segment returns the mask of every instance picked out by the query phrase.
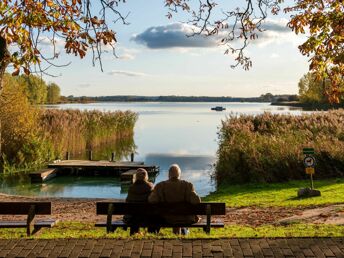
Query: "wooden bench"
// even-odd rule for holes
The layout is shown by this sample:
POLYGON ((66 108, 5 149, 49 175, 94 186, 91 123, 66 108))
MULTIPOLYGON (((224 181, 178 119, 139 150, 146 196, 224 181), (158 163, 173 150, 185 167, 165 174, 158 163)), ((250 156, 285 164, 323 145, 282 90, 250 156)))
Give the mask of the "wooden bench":
POLYGON ((112 202, 96 202, 96 211, 97 215, 107 215, 107 221, 94 224, 97 227, 106 227, 107 232, 114 232, 118 228, 123 228, 125 229, 131 226, 148 227, 177 227, 202 228, 209 235, 211 227, 218 228, 224 227, 223 222, 211 222, 211 215, 225 215, 226 211, 225 207, 225 203, 202 203, 198 204, 178 203, 162 203, 158 204, 140 203, 112 202), (152 216, 175 215, 206 215, 206 221, 201 220, 200 222, 192 224, 176 224, 160 223, 154 224, 142 223, 133 225, 127 224, 122 220, 112 221, 112 215, 126 215, 124 214, 152 216))
POLYGON ((52 228, 57 222, 57 220, 50 219, 48 220, 35 220, 35 215, 51 215, 51 202, 0 202, 0 215, 27 215, 27 219, 24 221, 0 221, 0 228, 26 228, 28 237, 36 232, 43 227, 47 227, 52 228))

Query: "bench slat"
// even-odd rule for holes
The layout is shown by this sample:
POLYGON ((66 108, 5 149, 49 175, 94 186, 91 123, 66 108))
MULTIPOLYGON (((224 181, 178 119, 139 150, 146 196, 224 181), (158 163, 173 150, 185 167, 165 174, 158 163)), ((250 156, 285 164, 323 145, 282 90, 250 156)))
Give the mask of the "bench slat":
POLYGON ((0 202, 0 215, 27 215, 29 211, 31 205, 35 205, 35 214, 38 215, 51 215, 51 202, 0 202))
POLYGON ((146 215, 206 215, 206 209, 207 205, 211 205, 211 215, 225 215, 226 212, 225 207, 225 203, 201 203, 197 204, 179 203, 160 203, 158 204, 140 203, 112 202, 97 202, 96 205, 97 215, 106 215, 108 212, 108 204, 112 203, 114 208, 113 215, 135 214, 146 215))
MULTIPOLYGON (((150 227, 148 226, 157 227, 186 227, 191 228, 204 227, 207 225, 206 222, 200 222, 189 225, 191 224, 175 224, 173 225, 165 223, 152 224, 148 224, 140 223, 138 224, 142 227, 150 227)), ((115 227, 128 227, 132 226, 130 224, 126 224, 123 220, 115 220, 117 221, 112 221, 112 226, 115 227)), ((210 225, 215 228, 222 228, 224 227, 224 223, 222 222, 212 222, 210 225)), ((99 222, 94 225, 97 227, 106 227, 106 221, 102 222, 99 222)))
MULTIPOLYGON (((0 228, 26 228, 27 224, 26 225, 26 221, 0 221, 0 228)), ((35 221, 34 226, 35 228, 48 227, 50 228, 54 226, 57 222, 57 220, 41 220, 39 221, 35 221)))

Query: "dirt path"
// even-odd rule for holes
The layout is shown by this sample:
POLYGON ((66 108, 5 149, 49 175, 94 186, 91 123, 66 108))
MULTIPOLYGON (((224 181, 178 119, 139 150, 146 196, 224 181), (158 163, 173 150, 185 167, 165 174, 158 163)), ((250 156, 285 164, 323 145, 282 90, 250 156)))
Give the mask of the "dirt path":
MULTIPOLYGON (((329 224, 344 225, 344 204, 340 204, 338 205, 331 205, 315 207, 271 207, 267 208, 255 207, 233 208, 227 208, 227 214, 221 217, 226 224, 234 224, 254 226, 267 225, 284 225, 297 222, 329 224)), ((0 201, 52 201, 52 211, 53 215, 51 217, 65 221, 72 221, 91 222, 102 221, 106 218, 103 216, 96 216, 95 201, 110 200, 110 199, 97 199, 75 198, 57 198, 35 197, 25 197, 0 194, 0 201)), ((12 220, 14 216, 0 216, 0 220, 12 220)), ((111 199, 113 201, 116 199, 111 199)))

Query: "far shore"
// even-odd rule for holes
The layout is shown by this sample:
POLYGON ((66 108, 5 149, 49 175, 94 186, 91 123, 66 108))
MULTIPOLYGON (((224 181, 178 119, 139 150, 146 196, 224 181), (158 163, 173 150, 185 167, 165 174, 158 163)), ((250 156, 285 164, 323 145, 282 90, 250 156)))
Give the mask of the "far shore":
POLYGON ((335 109, 344 108, 344 105, 342 104, 330 104, 312 103, 303 103, 296 101, 287 101, 283 102, 272 102, 271 105, 276 106, 286 106, 290 107, 301 108, 304 110, 315 111, 320 110, 327 111, 325 110, 335 109))

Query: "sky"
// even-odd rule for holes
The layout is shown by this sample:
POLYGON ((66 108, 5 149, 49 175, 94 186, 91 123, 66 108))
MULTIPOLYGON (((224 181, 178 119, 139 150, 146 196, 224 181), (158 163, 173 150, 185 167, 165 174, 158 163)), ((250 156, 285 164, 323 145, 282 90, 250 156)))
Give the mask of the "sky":
MULTIPOLYGON (((269 92, 275 94, 296 94, 298 90, 297 85, 299 80, 308 70, 307 58, 300 54, 297 47, 304 38, 297 36, 286 26, 288 17, 284 15, 278 16, 270 16, 264 25, 266 30, 255 43, 251 44, 246 50, 253 61, 253 66, 248 72, 239 67, 233 70, 230 66, 234 63, 233 56, 224 54, 225 49, 218 44, 219 36, 211 38, 185 36, 191 31, 192 27, 182 22, 188 19, 184 14, 178 14, 171 19, 166 18, 167 10, 163 4, 163 0, 134 0, 126 2, 119 7, 123 14, 129 13, 127 20, 130 24, 125 26, 118 22, 110 27, 115 31, 117 36, 116 53, 118 57, 113 56, 111 52, 102 54, 103 73, 98 65, 92 66, 91 55, 81 60, 70 55, 62 54, 57 63, 64 64, 71 62, 67 67, 55 68, 48 71, 58 77, 45 77, 46 81, 57 83, 61 88, 62 95, 87 96, 132 95, 156 96, 161 95, 175 95, 253 97, 269 92)), ((234 1, 221 1, 219 7, 231 9, 240 0, 234 1)))

